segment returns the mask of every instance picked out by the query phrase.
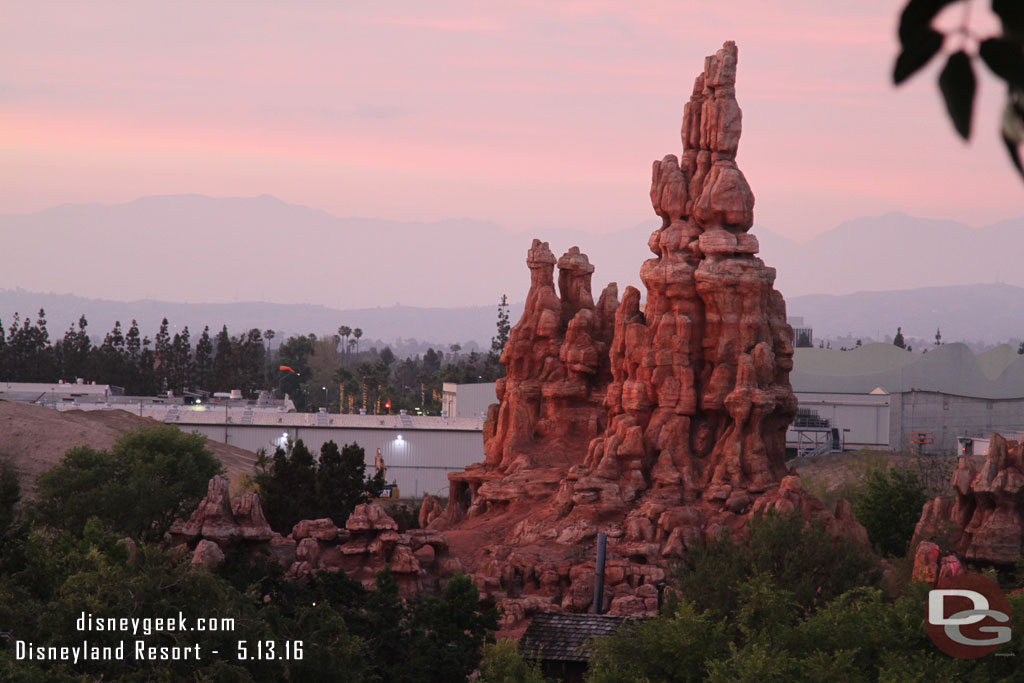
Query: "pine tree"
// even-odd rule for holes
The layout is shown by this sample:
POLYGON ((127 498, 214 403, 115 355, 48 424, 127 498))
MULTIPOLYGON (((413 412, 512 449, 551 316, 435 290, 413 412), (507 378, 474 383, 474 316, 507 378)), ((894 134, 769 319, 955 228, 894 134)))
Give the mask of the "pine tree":
POLYGON ((201 336, 197 344, 194 359, 194 370, 193 375, 196 386, 200 389, 207 389, 211 374, 213 358, 213 343, 209 333, 209 326, 205 326, 201 336))
POLYGON ((213 385, 213 391, 228 391, 232 388, 232 384, 235 380, 235 361, 233 357, 231 339, 225 324, 216 337, 215 346, 216 350, 212 365, 213 385))
POLYGON ((904 337, 902 334, 902 330, 901 327, 898 327, 896 335, 893 341, 894 345, 900 348, 906 348, 906 345, 904 337))
POLYGON ((169 326, 168 319, 164 317, 154 341, 154 348, 156 377, 162 391, 166 390, 170 382, 170 374, 173 361, 173 355, 171 339, 168 330, 169 326))

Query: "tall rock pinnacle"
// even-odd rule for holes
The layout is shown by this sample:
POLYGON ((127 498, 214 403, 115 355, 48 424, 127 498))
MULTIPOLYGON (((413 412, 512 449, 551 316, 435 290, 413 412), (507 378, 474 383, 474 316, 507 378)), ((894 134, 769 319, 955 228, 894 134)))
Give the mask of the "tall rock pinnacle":
MULTIPOLYGON (((671 154, 653 163, 651 202, 662 223, 647 242, 654 255, 639 270, 647 294, 628 286, 619 302, 616 285, 608 285, 595 306, 590 286, 594 268, 576 246, 556 261, 547 244, 535 239, 526 257, 532 282, 522 318, 512 330, 501 360, 508 374, 496 384, 499 403, 491 406, 484 428, 485 462, 452 475, 448 508, 430 526, 447 530, 455 546, 484 532, 488 545, 463 559, 482 588, 498 600, 520 600, 509 592, 530 594, 570 610, 584 610, 592 598, 585 586, 594 577, 583 555, 599 531, 608 534, 610 556, 630 567, 608 598, 614 612, 648 612, 657 604, 648 584, 664 574, 665 563, 726 530, 742 531, 753 514, 771 509, 823 520, 834 533, 867 539, 844 503, 832 514, 801 488, 799 477, 786 471, 785 432, 797 409, 789 380, 794 346, 782 295, 774 289, 775 271, 758 258, 758 240, 752 235, 754 196, 736 161, 743 117, 735 94, 737 46, 729 42, 706 60, 683 111, 681 159, 671 154)), ((517 603, 516 615, 529 608, 517 603)))

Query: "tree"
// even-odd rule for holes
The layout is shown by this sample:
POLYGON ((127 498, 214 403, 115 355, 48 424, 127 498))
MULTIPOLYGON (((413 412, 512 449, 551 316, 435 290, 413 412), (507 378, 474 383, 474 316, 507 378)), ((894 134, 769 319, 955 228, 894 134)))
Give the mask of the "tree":
POLYGON ((343 325, 338 327, 338 334, 346 341, 342 348, 347 357, 348 347, 348 339, 352 332, 352 328, 348 326, 343 325))
POLYGON ((269 355, 271 348, 271 341, 275 338, 276 334, 274 330, 269 328, 263 331, 263 336, 267 343, 267 351, 269 355))
POLYGON ((810 339, 806 331, 801 331, 796 343, 796 348, 811 348, 812 344, 810 339))
POLYGON ((156 364, 157 376, 161 391, 166 390, 169 383, 169 372, 173 362, 171 340, 169 332, 169 322, 165 316, 154 340, 154 351, 156 364))
POLYGON ((359 340, 363 334, 363 331, 359 328, 355 328, 352 332, 353 337, 356 343, 356 353, 358 357, 358 353, 359 355, 358 344, 359 340))
POLYGON ((507 295, 503 294, 500 302, 498 306, 497 320, 496 324, 497 332, 491 341, 491 349, 490 354, 496 358, 500 357, 508 341, 511 326, 509 316, 509 305, 507 301, 507 295))
POLYGON ((925 486, 914 472, 906 469, 892 468, 887 471, 879 469, 873 470, 869 475, 863 492, 853 505, 856 519, 865 527, 872 542, 879 553, 889 556, 901 557, 905 554, 924 504, 928 498, 925 486))
POLYGON ((234 356, 234 351, 226 325, 225 324, 215 338, 215 354, 213 358, 211 372, 214 391, 230 391, 237 376, 237 362, 234 356))
POLYGON ((904 337, 902 333, 902 328, 898 326, 896 336, 894 337, 893 344, 900 348, 906 348, 906 345, 904 337))
POLYGON ((300 438, 286 449, 278 448, 271 460, 263 456, 257 464, 254 479, 260 490, 265 515, 272 528, 282 533, 288 533, 297 522, 303 519, 315 519, 329 517, 342 527, 355 506, 379 495, 383 488, 383 477, 378 474, 370 478, 365 477, 364 450, 356 444, 346 445, 340 450, 335 442, 329 441, 322 446, 318 463, 300 438))
POLYGON ((356 506, 366 502, 369 498, 379 496, 384 486, 383 473, 377 472, 371 477, 365 477, 365 451, 355 443, 346 445, 339 451, 337 444, 331 440, 322 445, 320 459, 316 474, 316 501, 318 506, 315 512, 317 517, 329 517, 339 526, 344 526, 345 522, 356 506))
POLYGON ((753 519, 746 539, 735 540, 726 534, 705 546, 690 549, 679 574, 679 590, 683 597, 691 601, 699 613, 708 610, 719 616, 734 615, 740 603, 736 585, 759 573, 767 575, 776 587, 789 592, 803 609, 817 608, 830 599, 855 586, 872 585, 880 578, 876 560, 868 550, 855 544, 845 537, 835 540, 820 521, 806 525, 799 513, 784 515, 771 512, 753 519))
MULTIPOLYGON (((957 0, 909 0, 901 13, 898 33, 901 45, 901 51, 894 65, 893 80, 896 85, 901 84, 931 60, 947 42, 959 49, 949 55, 937 81, 949 116, 957 133, 966 141, 970 137, 976 85, 973 63, 979 57, 994 74, 1006 83, 1008 92, 1001 123, 1001 136, 1014 165, 1023 178, 1024 172, 1019 149, 1024 138, 1024 10, 1018 0, 992 0, 991 6, 1002 25, 1002 35, 981 36, 971 30, 966 11, 962 23, 950 41, 931 24, 941 10, 957 0), (972 43, 978 46, 976 53, 971 51, 972 43)), ((965 6, 970 10, 970 0, 965 6)))
POLYGON ((667 683, 698 683, 707 679, 707 663, 728 656, 730 636, 722 620, 710 612, 698 612, 692 603, 684 600, 678 603, 674 610, 658 618, 624 626, 617 635, 595 640, 589 663, 587 681, 595 683, 627 683, 635 681, 663 681, 667 683))
POLYGON ((205 326, 203 331, 197 343, 194 358, 194 378, 197 388, 204 389, 208 389, 213 366, 213 342, 209 333, 209 326, 205 326))
POLYGON ((119 438, 110 451, 100 451, 87 447, 77 447, 68 451, 59 464, 43 473, 37 480, 36 511, 43 522, 81 537, 89 518, 96 516, 108 530, 143 540, 160 540, 176 517, 187 516, 205 495, 210 478, 223 472, 221 465, 205 447, 206 438, 198 434, 186 434, 171 425, 157 425, 128 432, 119 438))
POLYGON ((936 331, 934 346, 938 346, 942 344, 942 339, 941 330, 937 328, 937 333, 936 331))
POLYGON ((483 656, 480 666, 480 676, 478 680, 482 683, 545 683, 546 681, 538 663, 525 660, 518 652, 518 640, 511 638, 503 638, 495 643, 485 644, 483 650, 483 656))
POLYGON ((21 498, 21 492, 17 469, 10 461, 5 458, 0 460, 0 551, 4 548, 5 542, 14 529, 18 518, 18 509, 21 498))

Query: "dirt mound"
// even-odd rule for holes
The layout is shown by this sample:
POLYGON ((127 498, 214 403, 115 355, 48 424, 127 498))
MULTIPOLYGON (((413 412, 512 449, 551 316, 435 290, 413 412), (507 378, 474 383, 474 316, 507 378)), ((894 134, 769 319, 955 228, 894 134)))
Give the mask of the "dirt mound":
MULTIPOLYGON (((137 416, 123 410, 97 411, 69 411, 61 412, 45 407, 22 403, 0 401, 0 457, 10 458, 18 470, 23 491, 27 496, 33 491, 35 479, 40 473, 58 463, 68 449, 78 446, 89 446, 96 449, 109 449, 123 433, 140 427, 163 424, 154 420, 137 416)), ((254 453, 229 445, 208 441, 207 448, 223 465, 233 484, 244 474, 251 474, 256 458, 254 453)))

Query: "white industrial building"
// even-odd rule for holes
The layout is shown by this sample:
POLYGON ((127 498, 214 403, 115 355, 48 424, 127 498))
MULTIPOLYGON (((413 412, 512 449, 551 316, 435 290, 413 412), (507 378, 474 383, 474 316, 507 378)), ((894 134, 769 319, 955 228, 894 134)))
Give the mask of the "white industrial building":
POLYGON ((37 404, 63 411, 78 410, 123 410, 139 416, 174 425, 187 432, 199 432, 209 439, 254 452, 264 449, 271 455, 277 446, 300 439, 317 455, 324 442, 333 441, 340 446, 355 443, 364 448, 367 473, 373 473, 378 448, 387 469, 386 480, 398 486, 402 497, 420 497, 425 493, 446 496, 448 492, 447 474, 483 460, 482 418, 393 415, 360 415, 294 412, 292 402, 272 399, 264 392, 257 401, 230 395, 218 396, 195 403, 178 396, 135 397, 122 395, 117 387, 79 383, 38 384, 0 382, 0 399, 37 404))
POLYGON ((846 447, 881 447, 895 450, 910 447, 920 447, 923 452, 953 453, 959 437, 987 438, 994 430, 1006 434, 1020 432, 1024 426, 1024 358, 1008 345, 1002 345, 976 355, 965 344, 948 344, 930 348, 927 353, 912 353, 891 344, 871 344, 846 351, 810 348, 796 348, 791 381, 801 409, 817 412, 845 435, 846 447), (871 417, 865 404, 875 403, 878 415, 871 417), (887 436, 882 439, 887 424, 887 436))

